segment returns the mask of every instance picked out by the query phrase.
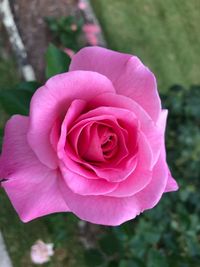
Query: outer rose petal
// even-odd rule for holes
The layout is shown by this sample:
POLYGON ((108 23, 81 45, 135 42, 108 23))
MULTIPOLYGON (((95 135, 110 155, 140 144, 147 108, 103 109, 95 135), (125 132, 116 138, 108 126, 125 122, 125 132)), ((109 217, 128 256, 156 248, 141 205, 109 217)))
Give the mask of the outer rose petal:
POLYGON ((12 203, 19 215, 22 221, 26 222, 38 217, 51 213, 65 211, 69 211, 69 210, 61 195, 60 190, 58 187, 58 178, 57 171, 53 171, 40 163, 37 159, 34 154, 28 146, 26 138, 29 121, 27 117, 16 115, 11 118, 6 125, 3 150, 0 162, 1 177, 9 179, 1 184, 7 193, 12 203))
POLYGON ((144 210, 153 208, 159 201, 161 197, 164 192, 167 182, 168 178, 168 168, 166 164, 165 158, 161 155, 157 163, 154 168, 153 173, 153 177, 151 181, 147 187, 136 195, 137 201, 140 208, 140 211, 143 212, 144 210))
POLYGON ((64 116, 70 105, 73 100, 78 99, 89 101, 96 97, 98 95, 107 92, 115 92, 112 83, 104 76, 98 73, 82 71, 77 71, 57 75, 49 79, 45 85, 36 91, 31 101, 30 116, 30 124, 28 132, 28 142, 30 146, 42 163, 53 169, 54 169, 58 166, 57 157, 53 148, 50 142, 50 132, 56 119, 64 116))
POLYGON ((177 183, 173 177, 172 178, 171 173, 169 169, 168 172, 168 179, 167 184, 165 190, 165 192, 177 191, 179 188, 178 184, 177 183))
POLYGON ((109 50, 104 48, 98 47, 88 47, 81 49, 78 53, 74 55, 70 67, 70 71, 77 70, 85 70, 94 71, 102 74, 109 78, 112 82, 115 88, 117 93, 127 96, 131 98, 144 108, 154 121, 157 121, 159 114, 161 110, 161 105, 160 100, 157 89, 156 80, 153 74, 137 57, 130 55, 109 50))
POLYGON ((154 121, 157 121, 161 110, 161 103, 157 89, 156 79, 153 73, 146 67, 143 64, 137 57, 133 57, 126 63, 126 68, 123 73, 118 80, 113 83, 116 90, 118 94, 126 95, 131 98, 144 108, 144 109, 150 116, 154 121))
MULTIPOLYGON (((171 173, 169 169, 168 170, 168 180, 166 185, 165 192, 175 191, 179 188, 177 183, 171 175, 171 173)), ((162 111, 159 117, 157 124, 160 129, 164 131, 165 131, 166 125, 166 123, 168 112, 167 110, 162 110, 162 111)), ((161 152, 162 154, 163 152, 163 157, 166 158, 166 150, 164 144, 161 152)))
POLYGON ((126 221, 134 218, 146 209, 149 209, 156 205, 160 199, 164 191, 166 184, 168 175, 168 171, 164 160, 161 156, 154 168, 151 183, 141 191, 133 196, 120 198, 120 197, 93 196, 83 196, 73 193, 66 185, 63 180, 60 180, 60 187, 62 191, 64 199, 69 206, 70 210, 75 214, 82 219, 93 223, 107 225, 116 226, 121 224, 126 221))

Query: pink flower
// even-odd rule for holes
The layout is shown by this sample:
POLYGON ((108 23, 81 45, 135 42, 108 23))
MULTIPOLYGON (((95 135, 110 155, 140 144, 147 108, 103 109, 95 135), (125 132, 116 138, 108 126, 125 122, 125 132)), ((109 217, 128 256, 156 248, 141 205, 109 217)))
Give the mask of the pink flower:
POLYGON ((78 3, 78 8, 81 10, 85 10, 87 6, 85 2, 84 4, 84 2, 80 0, 78 3))
POLYGON ((47 262, 51 259, 49 258, 54 255, 53 246, 53 244, 52 243, 48 244, 46 244, 41 240, 39 240, 31 247, 31 251, 30 256, 33 263, 38 264, 42 264, 47 262))
POLYGON ((167 114, 167 110, 162 110, 154 75, 137 57, 112 51, 98 47, 89 47, 81 50, 73 57, 69 72, 57 75, 49 79, 46 84, 36 91, 31 101, 29 117, 16 115, 7 122, 0 165, 0 177, 7 178, 2 184, 21 219, 26 222, 38 217, 55 212, 72 212, 82 219, 94 223, 108 225, 118 225, 128 220, 132 219, 145 210, 153 208, 159 201, 164 192, 174 191, 178 189, 177 183, 171 176, 166 161, 164 136, 167 114))
POLYGON ((83 27, 83 31, 85 34, 87 40, 90 45, 96 46, 98 43, 98 39, 97 35, 101 30, 98 25, 92 24, 85 24, 83 27))

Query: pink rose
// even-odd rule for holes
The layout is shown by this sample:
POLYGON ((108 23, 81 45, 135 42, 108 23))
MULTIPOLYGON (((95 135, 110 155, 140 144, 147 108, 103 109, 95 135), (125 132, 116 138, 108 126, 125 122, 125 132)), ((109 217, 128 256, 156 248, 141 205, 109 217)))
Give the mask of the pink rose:
POLYGON ((94 223, 106 225, 118 225, 133 218, 145 210, 153 208, 158 202, 164 192, 174 191, 178 189, 177 184, 170 174, 166 161, 164 138, 167 110, 162 110, 154 75, 137 57, 112 51, 98 47, 83 48, 73 57, 69 72, 57 75, 49 79, 45 85, 38 89, 31 100, 30 113, 29 117, 18 115, 12 117, 6 125, 2 156, 0 162, 0 176, 6 179, 2 184, 21 219, 26 222, 38 217, 55 212, 72 212, 82 219, 94 223))
POLYGON ((87 7, 86 3, 83 1, 79 0, 78 4, 78 8, 81 10, 85 10, 87 7))
POLYGON ((54 252, 53 248, 54 244, 53 243, 49 243, 47 244, 42 241, 43 240, 39 240, 35 242, 35 243, 31 248, 30 256, 31 260, 34 264, 43 264, 50 261, 50 256, 51 258, 54 254, 54 252))

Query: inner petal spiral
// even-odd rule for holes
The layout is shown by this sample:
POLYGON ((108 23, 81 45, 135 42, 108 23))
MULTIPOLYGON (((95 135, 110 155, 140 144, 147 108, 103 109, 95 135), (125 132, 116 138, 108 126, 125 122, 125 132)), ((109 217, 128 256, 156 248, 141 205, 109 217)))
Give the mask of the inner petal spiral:
POLYGON ((113 129, 107 126, 106 126, 100 122, 96 123, 93 123, 84 128, 81 133, 79 137, 78 144, 78 152, 79 154, 84 160, 92 162, 105 162, 105 161, 110 159, 114 156, 117 151, 117 149, 118 139, 116 134, 113 129))

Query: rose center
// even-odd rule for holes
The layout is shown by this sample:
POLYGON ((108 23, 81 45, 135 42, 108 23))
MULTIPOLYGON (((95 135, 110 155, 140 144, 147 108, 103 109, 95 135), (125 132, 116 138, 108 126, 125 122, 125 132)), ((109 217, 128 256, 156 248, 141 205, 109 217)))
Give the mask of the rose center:
POLYGON ((108 133, 108 135, 106 136, 104 136, 103 140, 101 142, 101 146, 102 152, 104 156, 105 159, 107 159, 111 157, 115 154, 117 147, 118 139, 116 134, 114 133, 108 133))
POLYGON ((94 123, 84 129, 81 134, 79 138, 79 146, 78 144, 79 150, 79 154, 83 159, 88 161, 99 162, 106 161, 112 158, 115 154, 117 152, 118 138, 113 129, 100 123, 94 123), (86 136, 86 131, 87 133, 87 139, 86 136))

